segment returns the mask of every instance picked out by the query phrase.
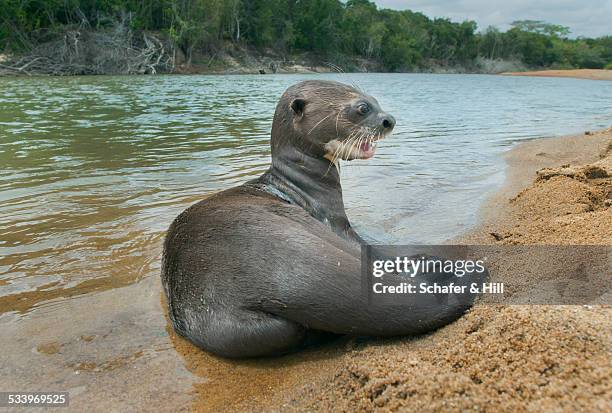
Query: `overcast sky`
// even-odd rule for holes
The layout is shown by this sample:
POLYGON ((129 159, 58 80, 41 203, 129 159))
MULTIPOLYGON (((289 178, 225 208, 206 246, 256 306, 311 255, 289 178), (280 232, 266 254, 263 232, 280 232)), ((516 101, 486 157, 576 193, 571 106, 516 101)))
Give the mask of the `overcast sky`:
POLYGON ((475 20, 478 24, 479 29, 483 29, 493 24, 504 31, 512 21, 528 19, 535 20, 541 20, 570 27, 572 37, 580 36, 595 37, 606 35, 612 35, 612 0, 476 0, 373 0, 380 8, 407 9, 421 12, 430 17, 447 17, 454 21, 475 20))

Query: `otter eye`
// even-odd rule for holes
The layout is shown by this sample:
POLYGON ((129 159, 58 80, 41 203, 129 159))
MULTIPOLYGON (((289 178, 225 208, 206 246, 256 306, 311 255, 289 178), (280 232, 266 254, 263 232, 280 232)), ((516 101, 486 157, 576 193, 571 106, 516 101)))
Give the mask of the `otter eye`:
POLYGON ((366 103, 362 103, 358 105, 357 110, 360 115, 364 115, 368 113, 370 110, 370 108, 368 104, 366 103))

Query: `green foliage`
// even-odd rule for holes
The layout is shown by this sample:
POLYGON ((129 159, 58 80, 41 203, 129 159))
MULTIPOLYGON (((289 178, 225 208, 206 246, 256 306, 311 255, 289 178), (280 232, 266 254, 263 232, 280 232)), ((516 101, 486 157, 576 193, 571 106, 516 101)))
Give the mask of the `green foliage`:
POLYGON ((560 26, 529 21, 529 24, 518 22, 513 23, 513 28, 503 33, 494 28, 489 28, 479 37, 479 54, 484 57, 494 59, 512 59, 519 60, 527 65, 535 68, 544 67, 571 68, 591 68, 596 69, 603 68, 612 58, 612 37, 608 36, 595 39, 568 39, 560 36, 568 31, 560 26))
POLYGON ((391 35, 386 40, 383 47, 383 62, 388 69, 393 71, 398 70, 408 70, 413 68, 421 61, 422 57, 415 46, 414 40, 406 38, 400 35, 391 35))
POLYGON ((19 51, 44 40, 49 33, 70 26, 104 29, 120 22, 128 23, 133 30, 163 31, 183 53, 189 62, 195 49, 208 54, 218 49, 227 41, 260 49, 272 48, 278 51, 290 53, 308 52, 338 62, 348 57, 359 57, 376 60, 389 70, 417 70, 433 66, 469 66, 478 58, 519 60, 532 67, 604 68, 612 62, 612 41, 610 36, 594 39, 569 39, 567 27, 534 20, 515 21, 507 32, 491 27, 479 34, 474 21, 457 23, 441 18, 431 19, 420 13, 380 9, 370 0, 71 0, 0 0, 0 51, 19 51))
POLYGON ((530 32, 532 33, 543 34, 547 36, 566 37, 569 35, 570 31, 569 27, 559 25, 551 24, 542 21, 536 20, 521 20, 519 21, 514 21, 511 25, 512 27, 524 32, 530 32))

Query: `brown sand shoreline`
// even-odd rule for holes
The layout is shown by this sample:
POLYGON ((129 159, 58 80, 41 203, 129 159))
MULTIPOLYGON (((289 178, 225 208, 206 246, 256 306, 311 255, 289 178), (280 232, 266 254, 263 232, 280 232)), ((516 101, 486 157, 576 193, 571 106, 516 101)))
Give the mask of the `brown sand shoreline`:
POLYGON ((500 73, 500 75, 509 76, 519 76, 542 77, 566 77, 582 79, 599 80, 612 80, 612 70, 596 69, 574 69, 570 70, 546 70, 538 71, 516 72, 508 72, 500 73))
MULTIPOLYGON (((481 411, 599 411, 609 409, 612 398, 612 369, 610 350, 612 346, 612 310, 606 306, 478 306, 455 323, 427 336, 390 340, 345 341, 323 349, 273 360, 242 362, 213 361, 179 339, 173 340, 180 352, 185 356, 189 370, 209 378, 212 370, 216 371, 217 381, 194 385, 198 396, 191 408, 196 411, 215 411, 221 406, 233 411, 385 411, 409 410, 431 412, 476 410, 481 411)), ((612 210, 609 202, 612 191, 612 129, 594 134, 535 140, 520 144, 507 154, 508 172, 505 185, 482 209, 483 225, 460 239, 461 243, 504 244, 609 244, 612 237, 612 210), (557 168, 567 163, 571 167, 557 168)))

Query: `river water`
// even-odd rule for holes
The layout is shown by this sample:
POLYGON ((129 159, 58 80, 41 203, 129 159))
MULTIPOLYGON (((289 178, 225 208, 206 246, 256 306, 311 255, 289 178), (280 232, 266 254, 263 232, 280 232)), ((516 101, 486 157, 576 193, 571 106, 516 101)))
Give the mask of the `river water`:
MULTIPOLYGON (((31 305, 57 295, 52 291, 67 290, 68 296, 82 292, 77 286, 94 289, 125 285, 157 272, 160 242, 171 220, 185 207, 211 193, 234 186, 263 172, 269 163, 269 132, 276 101, 286 87, 302 79, 332 79, 356 85, 374 97, 398 120, 393 136, 381 143, 374 159, 342 164, 342 176, 348 214, 357 229, 383 242, 436 243, 457 235, 475 223, 479 204, 504 180, 504 164, 500 155, 518 140, 557 135, 609 126, 612 122, 612 83, 570 79, 486 76, 480 75, 375 74, 327 74, 323 75, 24 78, 0 78, 0 297, 37 291, 46 293, 20 297, 18 308, 26 311, 31 305)), ((8 301, 0 311, 7 311, 14 301, 8 301)))

